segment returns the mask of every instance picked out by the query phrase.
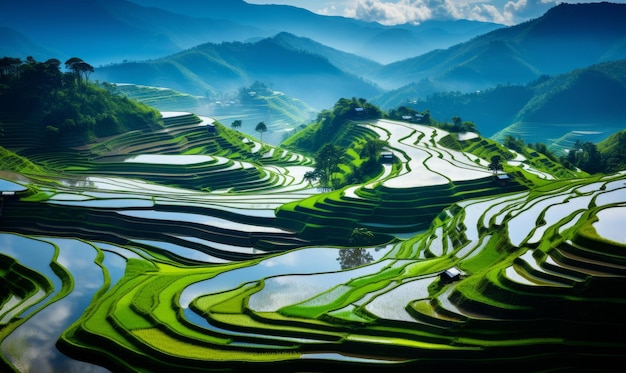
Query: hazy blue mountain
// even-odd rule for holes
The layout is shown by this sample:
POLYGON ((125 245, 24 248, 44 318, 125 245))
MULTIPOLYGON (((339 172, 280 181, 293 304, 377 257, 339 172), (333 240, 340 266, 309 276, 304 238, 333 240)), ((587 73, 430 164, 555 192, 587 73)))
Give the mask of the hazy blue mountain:
MULTIPOLYGON (((594 65, 551 77, 545 76, 525 85, 503 85, 478 92, 467 93, 453 92, 432 94, 428 98, 405 102, 401 104, 419 111, 429 110, 432 117, 451 122, 452 116, 459 116, 465 121, 474 122, 482 135, 501 141, 508 135, 523 139, 528 143, 546 143, 555 150, 562 150, 573 144, 575 139, 596 142, 623 128, 626 115, 626 59, 594 65)), ((372 103, 379 103, 375 98, 372 103)))
POLYGON ((173 2, 166 0, 131 0, 141 5, 158 7, 176 13, 198 17, 207 17, 224 19, 270 31, 274 34, 283 31, 309 38, 333 48, 352 53, 383 63, 387 63, 419 55, 436 48, 445 48, 503 26, 493 23, 470 21, 429 21, 419 25, 386 26, 373 22, 368 22, 337 16, 322 16, 303 9, 282 5, 263 5, 249 4, 241 0, 218 1, 192 0, 180 0, 173 2))
POLYGON ((518 25, 496 30, 444 50, 435 50, 417 57, 383 66, 374 79, 386 89, 394 89, 426 78, 435 80, 442 89, 469 91, 507 83, 525 83, 537 78, 543 74, 553 75, 588 66, 592 64, 626 57, 626 5, 605 3, 593 4, 562 4, 553 8, 541 17, 518 25))
MULTIPOLYGON (((216 1, 182 0, 174 2, 167 0, 58 0, 53 2, 45 0, 13 1, 3 5, 0 14, 0 26, 12 28, 37 44, 59 51, 59 55, 41 58, 78 56, 95 66, 112 62, 157 58, 208 42, 249 41, 269 37, 283 31, 309 38, 326 45, 385 63, 415 56, 435 48, 442 48, 502 26, 496 24, 467 21, 444 21, 440 24, 408 25, 391 27, 342 17, 321 16, 297 7, 274 5, 252 5, 240 0, 216 1), (402 39, 392 36, 402 32, 402 39)), ((23 58, 27 55, 19 55, 20 48, 9 50, 11 56, 23 58)))
MULTIPOLYGON (((175 43, 165 35, 142 29, 117 18, 102 5, 106 1, 86 1, 66 0, 50 1, 36 0, 25 2, 11 2, 9 6, 3 6, 0 15, 0 24, 17 30, 34 42, 60 51, 66 56, 77 56, 94 65, 110 61, 138 58, 150 58, 179 50, 175 43)), ((13 54, 14 57, 24 57, 13 54)), ((55 55, 46 58, 59 57, 55 55)))
POLYGON ((503 27, 502 25, 464 20, 430 20, 422 22, 418 25, 408 24, 387 28, 366 40, 360 48, 351 52, 364 56, 373 56, 378 62, 389 63, 418 56, 433 50, 446 48, 478 36, 503 27))
POLYGON ((31 56, 38 60, 46 60, 53 56, 56 58, 63 59, 70 58, 60 51, 54 50, 34 42, 22 33, 12 28, 0 26, 0 56, 10 56, 14 57, 31 56))
MULTIPOLYGON (((260 30, 247 26, 240 25, 227 20, 203 19, 175 14, 161 9, 144 7, 125 0, 92 0, 88 1, 68 0, 58 0, 53 2, 44 0, 35 0, 26 2, 16 1, 3 5, 0 15, 0 25, 14 29, 36 44, 43 45, 52 50, 58 51, 56 55, 41 56, 43 60, 53 57, 62 59, 76 55, 94 66, 126 60, 141 60, 162 57, 205 42, 243 39, 263 34, 260 30)), ((27 57, 18 48, 8 50, 6 54, 16 57, 27 57)))
POLYGON ((332 64, 346 72, 360 76, 367 77, 380 68, 381 64, 354 54, 343 52, 327 46, 308 38, 300 37, 294 35, 283 31, 274 37, 274 41, 288 49, 304 51, 322 56, 328 59, 332 64))
POLYGON ((342 97, 370 97, 381 93, 380 89, 357 76, 346 72, 335 66, 326 58, 320 55, 286 46, 284 35, 274 38, 269 38, 253 43, 230 42, 217 44, 207 43, 167 57, 152 61, 125 63, 100 68, 92 75, 93 79, 115 83, 129 83, 168 87, 182 92, 213 97, 221 92, 235 91, 256 81, 264 82, 275 90, 300 99, 319 110, 328 107, 342 97))

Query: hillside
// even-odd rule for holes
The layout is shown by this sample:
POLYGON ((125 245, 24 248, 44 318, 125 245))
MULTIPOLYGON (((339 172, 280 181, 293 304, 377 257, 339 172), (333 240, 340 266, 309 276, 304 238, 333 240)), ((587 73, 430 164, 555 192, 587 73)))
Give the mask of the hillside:
POLYGON ((292 98, 282 93, 265 88, 258 90, 253 87, 242 88, 239 93, 223 97, 222 100, 209 101, 204 98, 182 93, 168 88, 122 84, 109 86, 111 90, 137 101, 151 106, 161 111, 189 111, 204 116, 209 116, 227 125, 231 125, 236 120, 242 121, 242 126, 237 130, 252 136, 259 136, 254 127, 260 122, 264 122, 268 128, 263 139, 265 143, 277 145, 283 141, 286 136, 298 130, 301 126, 307 124, 317 116, 317 111, 300 100, 292 98), (254 91, 254 95, 250 96, 249 91, 254 91))
POLYGON ((16 1, 4 4, 0 17, 0 26, 21 34, 32 44, 6 50, 3 54, 25 58, 30 55, 37 59, 45 59, 50 53, 43 53, 37 45, 44 45, 62 60, 78 55, 96 66, 112 63, 159 58, 208 42, 213 43, 256 40, 268 37, 284 31, 312 39, 335 48, 354 53, 361 50, 363 56, 371 59, 380 58, 385 62, 394 61, 427 52, 431 48, 443 48, 501 26, 482 22, 450 22, 451 32, 446 31, 438 25, 434 27, 409 26, 407 32, 415 48, 402 47, 400 40, 391 43, 388 39, 381 43, 377 42, 377 36, 395 28, 346 18, 322 16, 295 7, 274 5, 262 6, 248 4, 241 0, 224 2, 211 1, 105 0, 94 0, 77 6, 76 0, 60 0, 53 3, 43 0, 35 0, 27 2, 16 1), (86 30, 77 34, 76 30, 86 30))
POLYGON ((248 4, 241 0, 231 1, 227 4, 195 0, 186 0, 173 3, 166 0, 134 0, 134 2, 147 6, 155 6, 172 12, 195 17, 199 16, 224 19, 265 30, 271 30, 271 35, 283 31, 314 40, 330 47, 367 58, 382 63, 388 63, 419 55, 434 49, 445 48, 495 29, 503 26, 487 22, 455 20, 429 21, 414 25, 385 26, 374 22, 366 22, 343 17, 318 15, 306 10, 283 5, 264 5, 248 4), (404 36, 397 39, 398 33, 404 36))
POLYGON ((626 129, 611 135, 607 138, 597 144, 597 149, 607 160, 608 168, 616 171, 620 171, 626 169, 626 129))
POLYGON ((514 26, 498 29, 443 50, 435 50, 416 57, 386 65, 372 79, 387 89, 394 89, 424 79, 432 79, 440 85, 442 91, 452 90, 465 92, 479 90, 500 84, 524 84, 545 74, 553 75, 602 62, 626 58, 626 49, 622 41, 626 35, 626 24, 622 22, 626 15, 626 5, 606 3, 588 4, 561 4, 551 9, 539 18, 514 26))
POLYGON ((626 98, 626 60, 619 60, 594 65, 551 77, 546 76, 524 85, 503 85, 477 92, 463 94, 459 92, 441 93, 434 93, 423 99, 416 98, 421 88, 429 86, 426 82, 414 84, 397 91, 384 94, 371 101, 384 107, 405 106, 420 111, 428 110, 434 117, 446 120, 456 116, 475 123, 483 136, 501 141, 508 135, 523 139, 528 143, 545 142, 552 150, 560 153, 571 147, 576 139, 596 143, 624 127, 623 119, 626 114, 623 103, 626 98))
POLYGON ((242 87, 249 86, 256 81, 261 81, 276 90, 302 100, 313 107, 318 109, 330 106, 339 98, 358 92, 364 96, 372 96, 379 93, 380 89, 355 75, 344 72, 320 55, 307 52, 290 46, 286 47, 282 37, 265 39, 252 43, 238 43, 204 44, 177 54, 151 61, 126 63, 100 68, 94 73, 93 78, 112 83, 131 83, 143 85, 168 87, 186 93, 211 97, 223 92, 235 91, 242 87))
MULTIPOLYGON (((626 274, 625 239, 615 232, 623 220, 624 174, 589 176, 581 172, 559 177, 548 160, 535 152, 528 158, 478 136, 459 136, 431 126, 364 118, 351 126, 345 144, 361 144, 372 139, 384 140, 396 160, 380 165, 381 171, 366 180, 331 190, 316 187, 304 177, 315 165, 309 156, 263 144, 208 118, 182 112, 163 112, 163 128, 149 132, 129 131, 80 149, 58 152, 41 146, 28 149, 28 159, 46 174, 26 174, 32 193, 2 200, 1 258, 4 306, 0 311, 3 349, 2 370, 21 370, 22 366, 72 367, 85 372, 101 366, 113 371, 162 368, 187 371, 268 369, 283 371, 360 369, 394 371, 509 367, 525 370, 570 370, 574 358, 577 370, 607 370, 622 362, 626 346, 618 331, 624 329, 622 288, 626 274), (504 173, 490 171, 490 157, 500 154, 504 173), (63 308, 62 321, 49 322, 63 308), (33 332, 44 323, 47 333, 33 332)), ((2 187, 18 189, 26 177, 3 173, 2 187)))
POLYGON ((89 144, 106 137, 129 131, 150 131, 161 128, 160 115, 155 109, 114 94, 88 81, 93 67, 82 60, 66 61, 66 66, 73 66, 69 72, 60 72, 61 61, 52 58, 42 63, 31 58, 24 62, 17 58, 5 57, 1 59, 2 69, 0 76, 0 122, 2 126, 1 146, 12 146, 13 148, 44 147, 60 150, 64 148, 89 144))

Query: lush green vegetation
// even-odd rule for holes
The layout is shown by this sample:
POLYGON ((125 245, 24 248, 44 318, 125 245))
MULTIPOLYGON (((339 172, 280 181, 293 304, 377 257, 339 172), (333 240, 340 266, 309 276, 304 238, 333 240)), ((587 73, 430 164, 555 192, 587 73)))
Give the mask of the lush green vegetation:
POLYGON ((506 144, 445 129, 463 127, 461 117, 443 127, 433 119, 427 125, 393 120, 364 100, 345 99, 279 147, 263 143, 231 126, 189 113, 167 113, 156 130, 127 131, 85 146, 47 149, 16 135, 18 127, 9 126, 14 140, 2 161, 16 173, 30 177, 28 185, 38 189, 38 195, 3 201, 0 255, 2 366, 4 370, 21 370, 24 346, 35 342, 19 333, 32 325, 26 310, 42 316, 55 305, 66 306, 88 272, 101 274, 99 283, 83 294, 89 306, 66 317, 70 324, 55 330, 58 348, 66 355, 120 371, 243 371, 266 368, 278 371, 362 369, 393 371, 452 368, 493 369, 514 366, 523 370, 609 369, 622 359, 626 346, 618 331, 624 328, 625 303, 620 291, 626 275, 625 243, 611 233, 610 225, 622 222, 624 174, 590 174, 566 169, 540 145, 526 146, 513 138, 506 144), (10 249, 18 244, 25 249, 48 248, 49 258, 38 262, 10 249), (381 162, 382 151, 392 154, 393 162, 381 162), (449 279, 445 271, 457 268, 460 276, 449 279), (88 252, 91 256, 69 260, 71 254, 88 252))
POLYGON ((621 59, 593 65, 554 76, 542 75, 525 84, 500 84, 473 92, 449 91, 425 79, 371 100, 389 113, 398 112, 400 107, 410 111, 426 113, 441 120, 457 116, 473 122, 483 135, 501 142, 508 136, 522 139, 527 143, 545 143, 550 151, 561 157, 566 150, 572 148, 576 139, 583 142, 599 142, 612 133, 623 129, 622 119, 626 113, 622 102, 626 97, 626 60, 621 59), (570 141, 567 135, 572 135, 575 140, 570 141), (607 131, 596 131, 600 126, 607 131))
POLYGON ((4 129, 0 144, 6 145, 16 140, 13 135, 30 133, 50 147, 56 146, 81 145, 92 142, 104 137, 134 130, 154 130, 160 127, 159 114, 156 110, 121 96, 113 94, 88 82, 89 74, 94 71, 90 65, 76 57, 65 62, 68 72, 61 72, 61 62, 54 58, 41 63, 30 58, 25 61, 16 58, 4 57, 1 62, 0 87, 0 121, 4 123, 4 129), (8 128, 21 125, 21 129, 8 128))

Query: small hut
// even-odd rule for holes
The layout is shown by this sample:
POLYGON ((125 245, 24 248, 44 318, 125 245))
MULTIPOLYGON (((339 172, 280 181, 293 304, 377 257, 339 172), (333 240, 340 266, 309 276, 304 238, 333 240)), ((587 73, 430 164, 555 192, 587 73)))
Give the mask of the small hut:
POLYGON ((508 183, 510 179, 510 177, 508 174, 504 173, 503 174, 499 174, 495 175, 495 178, 499 185, 502 186, 506 186, 508 183))
POLYGON ((447 284, 455 281, 459 281, 460 280, 463 273, 461 270, 456 267, 452 267, 440 273, 439 276, 440 282, 443 284, 447 284))

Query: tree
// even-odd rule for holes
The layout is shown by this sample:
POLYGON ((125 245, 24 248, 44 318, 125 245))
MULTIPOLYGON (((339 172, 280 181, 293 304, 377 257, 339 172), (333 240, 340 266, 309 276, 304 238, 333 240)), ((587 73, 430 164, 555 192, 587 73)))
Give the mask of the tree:
POLYGON ((495 176, 498 172, 503 170, 503 166, 500 162, 501 158, 499 155, 495 155, 491 157, 491 162, 488 166, 488 169, 494 173, 495 176))
POLYGON ((369 139, 364 145, 361 152, 361 156, 369 158, 370 161, 376 161, 380 155, 385 146, 388 146, 388 143, 386 141, 378 139, 369 139))
POLYGON ((231 126, 233 129, 238 130, 242 125, 242 120, 236 120, 232 122, 231 126))
POLYGON ((255 131, 260 133, 260 139, 263 144, 262 136, 263 138, 263 133, 267 131, 267 127, 264 122, 260 122, 256 125, 255 130, 255 131))
POLYGON ((346 248, 340 250, 337 260, 340 264, 342 270, 343 270, 360 266, 370 263, 374 260, 373 256, 369 252, 362 248, 346 248))
POLYGON ((375 235, 369 229, 362 227, 358 227, 353 229, 350 235, 349 240, 350 244, 357 246, 362 246, 369 245, 372 241, 375 235))
POLYGON ((65 62, 65 67, 73 73, 77 83, 80 85, 84 77, 85 84, 86 82, 87 84, 89 75, 94 72, 94 67, 77 57, 72 57, 65 62))
POLYGON ((93 66, 83 61, 77 64, 76 67, 78 70, 80 76, 81 74, 83 78, 85 83, 88 83, 89 75, 94 72, 94 70, 93 66))
POLYGON ((460 129, 462 125, 462 119, 458 116, 453 116, 452 119, 454 126, 456 130, 460 130, 460 129))
POLYGON ((22 62, 20 58, 6 57, 0 58, 0 78, 12 76, 18 76, 22 62))
POLYGON ((312 171, 307 171, 303 176, 303 181, 308 182, 309 186, 310 185, 315 181, 318 179, 318 173, 314 170, 312 171))
POLYGON ((368 229, 363 227, 358 227, 353 229, 348 240, 351 245, 357 246, 358 247, 344 249, 340 250, 339 255, 337 259, 340 263, 342 269, 346 269, 355 267, 370 263, 374 260, 373 256, 367 251, 360 246, 370 245, 374 238, 374 233, 368 229))
POLYGON ((338 169, 338 165, 342 162, 345 156, 345 152, 343 148, 330 144, 325 144, 318 152, 315 157, 316 165, 316 170, 319 176, 320 182, 328 187, 332 179, 332 173, 338 169))

